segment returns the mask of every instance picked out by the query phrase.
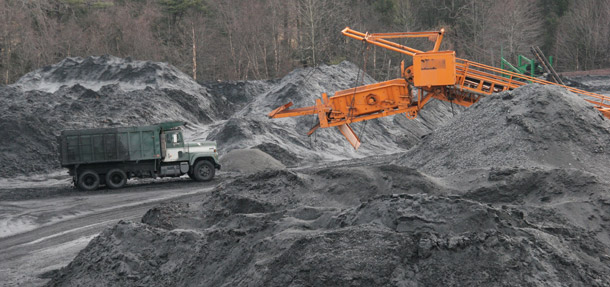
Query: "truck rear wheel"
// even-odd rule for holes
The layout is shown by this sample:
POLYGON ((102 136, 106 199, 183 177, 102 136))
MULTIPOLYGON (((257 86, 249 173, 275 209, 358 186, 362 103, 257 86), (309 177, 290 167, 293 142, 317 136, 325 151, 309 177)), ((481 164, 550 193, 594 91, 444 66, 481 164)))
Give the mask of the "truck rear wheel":
POLYGON ((106 180, 106 186, 111 189, 116 189, 121 188, 126 184, 127 180, 127 176, 125 172, 123 170, 119 169, 112 169, 106 173, 105 182, 106 180))
POLYGON ((85 191, 89 191, 94 190, 98 188, 100 184, 100 178, 98 174, 94 171, 90 170, 85 170, 79 175, 77 184, 78 188, 85 191))
POLYGON ((195 165, 193 169, 193 176, 196 181, 207 181, 211 180, 214 176, 215 175, 215 171, 214 167, 212 163, 206 160, 199 160, 195 165))

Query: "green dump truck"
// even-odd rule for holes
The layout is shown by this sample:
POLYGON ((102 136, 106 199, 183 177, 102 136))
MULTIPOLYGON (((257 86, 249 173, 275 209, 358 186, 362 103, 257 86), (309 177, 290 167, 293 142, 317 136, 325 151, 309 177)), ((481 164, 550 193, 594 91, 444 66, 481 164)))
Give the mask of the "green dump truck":
POLYGON ((60 136, 60 160, 62 167, 68 168, 71 176, 73 176, 75 186, 83 190, 95 190, 101 185, 114 189, 123 187, 129 178, 138 177, 176 177, 187 174, 193 179, 199 181, 209 181, 214 177, 216 169, 220 169, 216 144, 212 142, 193 143, 184 141, 181 129, 187 123, 181 122, 167 122, 148 126, 71 130, 63 131, 60 136))

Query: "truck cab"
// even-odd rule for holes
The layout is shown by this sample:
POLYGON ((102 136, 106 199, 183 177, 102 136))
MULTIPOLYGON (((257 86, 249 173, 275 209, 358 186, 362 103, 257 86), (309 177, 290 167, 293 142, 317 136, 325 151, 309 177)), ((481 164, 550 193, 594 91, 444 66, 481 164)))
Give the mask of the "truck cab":
POLYGON ((182 131, 180 127, 174 127, 163 131, 161 134, 162 146, 162 163, 161 176, 169 176, 187 173, 192 179, 202 181, 210 180, 214 175, 216 169, 220 169, 218 162, 218 155, 216 145, 214 141, 198 142, 185 142, 182 131))
POLYGON ((170 130, 170 131, 165 132, 166 149, 164 157, 163 155, 164 162, 172 162, 188 160, 188 145, 185 145, 183 138, 182 131, 178 130, 170 130))

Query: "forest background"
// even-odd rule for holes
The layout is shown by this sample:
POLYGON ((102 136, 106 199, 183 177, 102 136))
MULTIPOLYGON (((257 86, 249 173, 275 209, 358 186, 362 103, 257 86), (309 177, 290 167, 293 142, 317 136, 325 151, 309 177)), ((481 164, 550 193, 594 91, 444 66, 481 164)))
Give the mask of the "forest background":
MULTIPOLYGON (((0 0, 0 84, 10 84, 29 71, 75 56, 110 55, 135 59, 167 62, 202 81, 268 79, 281 77, 296 67, 335 64, 345 60, 354 62, 379 81, 397 76, 401 55, 381 48, 369 47, 341 35, 340 31, 347 26, 362 32, 398 32, 436 30, 444 28, 446 32, 442 49, 455 50, 458 56, 498 67, 501 55, 515 64, 518 53, 531 57, 530 46, 540 46, 544 53, 555 57, 557 71, 589 70, 610 67, 610 1, 604 0, 121 0, 105 1, 83 0, 0 0)), ((412 40, 404 44, 425 50, 432 49, 430 43, 412 40)))

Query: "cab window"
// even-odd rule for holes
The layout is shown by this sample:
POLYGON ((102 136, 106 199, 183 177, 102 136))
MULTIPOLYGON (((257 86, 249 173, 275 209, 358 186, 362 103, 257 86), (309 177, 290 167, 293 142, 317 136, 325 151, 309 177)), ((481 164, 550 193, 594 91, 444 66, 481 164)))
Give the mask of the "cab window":
POLYGON ((181 132, 174 132, 172 133, 167 133, 166 136, 166 143, 169 144, 175 145, 181 143, 183 141, 181 132))

